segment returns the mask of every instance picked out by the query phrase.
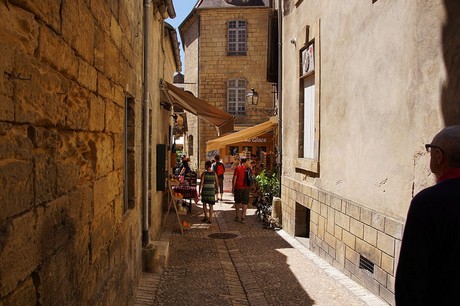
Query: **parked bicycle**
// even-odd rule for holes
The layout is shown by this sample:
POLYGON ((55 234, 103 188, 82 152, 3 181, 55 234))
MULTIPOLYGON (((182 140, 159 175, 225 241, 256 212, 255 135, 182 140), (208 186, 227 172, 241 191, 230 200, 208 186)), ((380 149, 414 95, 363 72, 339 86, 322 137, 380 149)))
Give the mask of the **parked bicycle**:
POLYGON ((279 189, 279 181, 276 172, 266 173, 264 169, 256 178, 257 183, 256 185, 256 189, 254 193, 254 198, 253 205, 257 207, 256 214, 259 220, 264 228, 270 228, 276 230, 281 229, 281 225, 278 219, 272 217, 272 202, 274 196, 278 195, 279 189))

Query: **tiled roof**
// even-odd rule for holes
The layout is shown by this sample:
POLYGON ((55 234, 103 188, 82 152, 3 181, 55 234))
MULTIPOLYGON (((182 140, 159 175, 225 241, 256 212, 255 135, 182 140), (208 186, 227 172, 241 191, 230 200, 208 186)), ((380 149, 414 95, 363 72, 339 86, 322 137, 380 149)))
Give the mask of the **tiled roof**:
POLYGON ((197 8, 223 8, 238 7, 265 6, 269 6, 269 0, 202 0, 197 4, 197 8))

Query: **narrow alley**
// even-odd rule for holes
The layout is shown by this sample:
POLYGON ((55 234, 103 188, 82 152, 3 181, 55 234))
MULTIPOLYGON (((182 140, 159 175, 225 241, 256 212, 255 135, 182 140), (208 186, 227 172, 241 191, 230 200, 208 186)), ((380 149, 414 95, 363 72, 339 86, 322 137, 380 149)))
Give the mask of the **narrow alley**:
POLYGON ((386 303, 344 275, 312 252, 299 240, 288 235, 283 230, 277 231, 263 228, 256 215, 256 207, 249 205, 246 224, 234 221, 233 197, 231 193, 226 192, 223 200, 215 204, 215 221, 211 224, 200 222, 203 216, 201 202, 193 206, 192 213, 179 217, 189 223, 190 227, 181 235, 175 214, 172 210, 168 216, 160 240, 169 242, 169 258, 166 269, 162 274, 144 273, 134 300, 134 306, 149 305, 387 305, 386 303))

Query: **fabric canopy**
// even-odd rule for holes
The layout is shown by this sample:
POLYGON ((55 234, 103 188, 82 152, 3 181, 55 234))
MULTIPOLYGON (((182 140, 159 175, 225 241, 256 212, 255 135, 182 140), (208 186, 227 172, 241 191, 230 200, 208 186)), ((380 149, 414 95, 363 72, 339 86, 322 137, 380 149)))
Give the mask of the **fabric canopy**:
POLYGON ((226 145, 242 142, 247 139, 250 138, 267 133, 273 129, 278 126, 277 117, 271 117, 269 121, 250 127, 240 131, 230 134, 211 140, 207 142, 206 150, 207 152, 220 149, 221 148, 225 148, 226 145))
POLYGON ((169 99, 172 104, 176 103, 186 110, 196 115, 207 122, 216 126, 218 131, 219 136, 226 133, 232 132, 234 129, 234 117, 225 111, 215 107, 203 100, 196 97, 191 93, 183 90, 167 82, 163 83, 167 86, 162 86, 162 89, 169 99))

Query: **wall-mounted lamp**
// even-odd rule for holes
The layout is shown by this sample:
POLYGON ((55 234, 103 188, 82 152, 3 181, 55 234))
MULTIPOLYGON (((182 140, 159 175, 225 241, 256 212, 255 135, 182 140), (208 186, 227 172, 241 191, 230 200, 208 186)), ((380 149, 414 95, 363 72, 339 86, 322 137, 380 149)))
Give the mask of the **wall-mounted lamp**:
POLYGON ((250 106, 256 106, 258 104, 259 98, 259 94, 253 89, 255 88, 251 88, 251 90, 246 96, 246 102, 249 103, 250 106))
POLYGON ((259 99, 259 94, 253 89, 255 88, 251 88, 251 90, 246 96, 246 102, 248 106, 249 107, 253 110, 264 113, 265 114, 271 116, 276 116, 277 114, 277 108, 257 108, 256 106, 258 105, 259 99))

